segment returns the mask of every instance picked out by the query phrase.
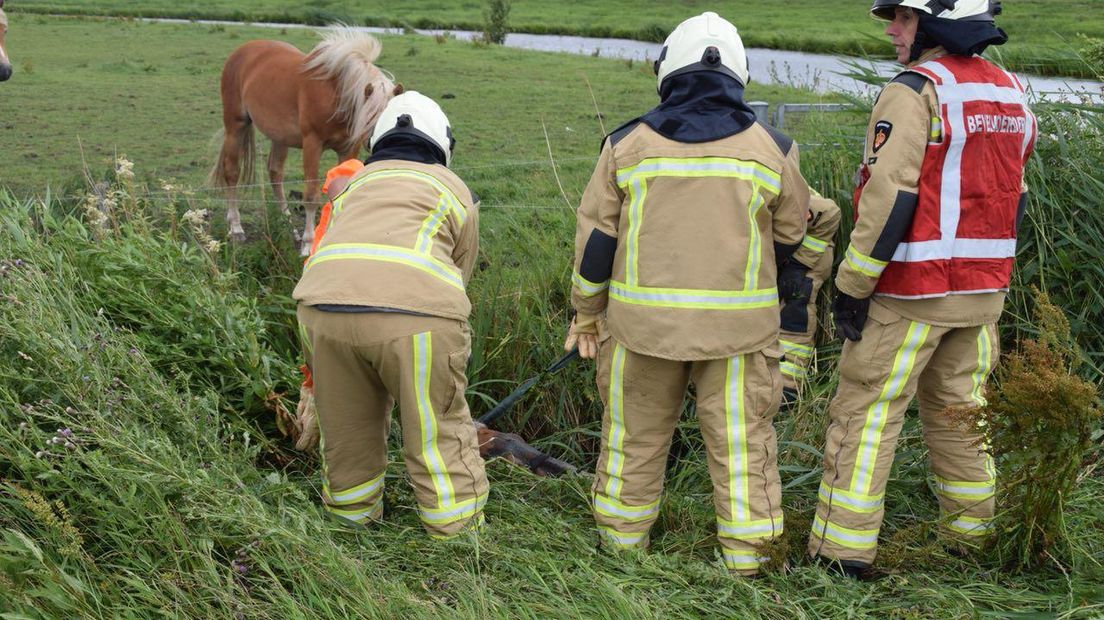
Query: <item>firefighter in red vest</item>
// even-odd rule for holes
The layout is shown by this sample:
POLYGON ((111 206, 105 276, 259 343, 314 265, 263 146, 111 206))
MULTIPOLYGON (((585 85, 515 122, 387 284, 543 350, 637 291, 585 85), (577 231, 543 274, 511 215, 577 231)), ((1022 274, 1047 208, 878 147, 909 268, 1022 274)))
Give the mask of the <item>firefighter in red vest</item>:
POLYGON ((841 359, 839 391, 831 404, 822 479, 808 553, 840 573, 859 578, 870 575, 884 509, 885 489, 905 411, 915 394, 919 398, 921 422, 942 515, 942 528, 956 547, 969 546, 988 533, 994 510, 995 471, 992 460, 979 445, 980 433, 955 421, 946 410, 984 403, 985 382, 998 357, 997 324, 1010 283, 1018 229, 1026 203, 1024 169, 1034 144, 1036 123, 1017 77, 979 56, 987 46, 1007 42, 1007 35, 993 24, 1000 5, 986 0, 875 0, 872 15, 890 22, 886 30, 906 68, 883 89, 873 109, 855 193, 855 227, 835 284, 839 292, 833 306, 835 327, 846 339, 841 359))

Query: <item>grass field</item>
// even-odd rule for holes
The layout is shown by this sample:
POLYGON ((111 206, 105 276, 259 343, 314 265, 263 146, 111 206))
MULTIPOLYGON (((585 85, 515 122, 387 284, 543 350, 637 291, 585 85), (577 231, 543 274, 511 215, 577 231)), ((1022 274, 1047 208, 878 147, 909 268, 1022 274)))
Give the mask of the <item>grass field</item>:
MULTIPOLYGON (((254 36, 279 37, 308 48, 313 39, 305 32, 89 21, 16 15, 10 40, 18 74, 0 88, 0 470, 0 617, 25 618, 499 618, 1096 618, 1104 614, 1104 496, 1099 450, 1087 459, 1085 480, 1070 501, 1068 542, 1054 551, 1062 566, 1021 575, 984 556, 958 559, 941 549, 930 532, 939 512, 929 486, 919 429, 910 417, 890 480, 880 562, 891 575, 874 584, 844 582, 802 562, 801 551, 816 492, 826 407, 838 345, 827 341, 819 351, 822 377, 798 413, 779 420, 789 550, 795 573, 750 582, 729 577, 716 556, 708 474, 691 406, 677 436, 653 552, 620 556, 597 552, 586 497, 590 479, 540 480, 500 463, 492 464, 488 532, 478 539, 434 544, 420 530, 405 474, 397 464, 388 474, 388 523, 371 529, 345 527, 319 510, 316 460, 290 451, 272 427, 273 409, 295 395, 297 357, 289 294, 299 267, 287 229, 271 206, 246 213, 250 244, 204 254, 178 216, 188 208, 212 208, 215 236, 225 233, 218 201, 203 191, 163 190, 161 181, 198 188, 213 155, 207 144, 218 125, 217 79, 220 62, 233 47, 254 36), (79 137, 93 177, 107 180, 116 151, 134 160, 137 180, 116 182, 120 200, 107 229, 98 232, 83 216, 79 137), (73 430, 73 449, 51 442, 61 429, 73 430)), ((474 303, 470 398, 477 413, 557 354, 566 318, 573 210, 597 153, 603 112, 606 131, 654 103, 654 79, 642 64, 521 52, 422 38, 388 37, 381 63, 408 86, 442 99, 459 139, 455 168, 483 198, 481 269, 469 289, 474 303), (548 162, 551 147, 566 200, 548 162)), ((1104 359, 1104 239, 1101 120, 1042 110, 1044 138, 1029 179, 1034 191, 1014 296, 1003 329, 1006 342, 1027 331, 1025 285, 1043 284, 1071 317, 1096 379, 1104 359)), ((591 367, 579 364, 532 395, 504 424, 587 470, 593 468, 599 414, 591 367)), ((857 156, 854 116, 805 119, 803 164, 808 180, 847 209, 848 186, 857 156)), ((809 92, 754 87, 750 97, 774 101, 817 101, 809 92)))
MULTIPOLYGON (((566 3, 515 0, 510 16, 510 28, 520 32, 573 34, 661 41, 680 20, 704 10, 716 10, 739 25, 746 45, 779 49, 856 54, 888 55, 892 52, 881 33, 882 26, 867 16, 868 3, 849 0, 819 0, 815 2, 788 3, 775 0, 751 0, 734 4, 712 4, 695 0, 672 2, 617 0, 588 0, 566 3)), ((411 0, 400 4, 378 1, 351 3, 334 0, 211 0, 201 3, 182 3, 171 0, 118 0, 90 3, 80 0, 20 0, 12 5, 11 11, 105 15, 156 16, 323 24, 338 20, 356 24, 451 28, 482 30, 484 1, 443 2, 439 0, 411 0)), ((1104 5, 1094 0, 1019 0, 1005 3, 1005 12, 1000 22, 1013 38, 1002 50, 1010 68, 1039 73, 1082 76, 1087 69, 1075 51, 1082 46, 1077 34, 1104 39, 1104 5)))

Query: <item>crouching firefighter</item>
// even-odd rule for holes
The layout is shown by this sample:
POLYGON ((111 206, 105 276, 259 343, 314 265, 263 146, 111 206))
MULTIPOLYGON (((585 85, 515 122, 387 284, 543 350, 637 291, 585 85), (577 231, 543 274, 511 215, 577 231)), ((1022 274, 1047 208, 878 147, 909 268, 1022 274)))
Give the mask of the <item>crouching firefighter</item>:
POLYGON ((604 403, 603 438, 593 490, 593 509, 603 544, 617 548, 645 547, 659 511, 667 457, 689 381, 696 385, 696 410, 708 452, 722 556, 729 570, 755 575, 763 559, 759 547, 782 534, 783 522, 775 433, 771 424, 781 397, 777 268, 799 246, 805 234, 809 190, 799 171, 798 149, 791 139, 758 123, 742 96, 749 69, 738 29, 714 13, 705 13, 681 23, 668 38, 656 68, 660 105, 608 135, 578 211, 572 300, 577 312, 565 346, 578 345, 582 356, 598 359, 597 383, 604 403))
POLYGON ((943 532, 954 546, 969 546, 988 533, 994 512, 994 463, 979 444, 980 432, 956 422, 946 409, 985 404, 984 387, 998 356, 997 324, 1010 283, 1018 230, 1026 203, 1023 171, 1034 144, 1036 125, 1018 78, 977 55, 989 45, 1005 43, 1007 36, 993 24, 999 8, 986 0, 876 0, 872 13, 890 22, 887 30, 906 69, 884 88, 873 109, 855 196, 857 221, 835 283, 839 293, 833 308, 837 330, 847 339, 842 352, 839 389, 831 405, 822 484, 808 552, 849 575, 863 577, 874 560, 884 509, 884 494, 906 408, 915 395, 919 397, 920 417, 942 515, 943 532))
POLYGON ((789 260, 781 267, 778 280, 782 300, 780 345, 783 355, 780 367, 784 385, 782 401, 783 410, 793 406, 806 384, 814 356, 818 324, 817 301, 822 286, 830 277, 834 260, 835 237, 839 227, 841 217, 839 207, 833 202, 813 190, 808 218, 808 230, 800 247, 789 260))
POLYGON ((329 512, 359 523, 381 519, 391 410, 398 401, 405 461, 423 524, 431 536, 446 539, 481 523, 488 485, 465 395, 465 370, 470 351, 469 316, 471 305, 464 289, 473 272, 478 250, 478 201, 449 167, 454 143, 448 119, 433 100, 412 91, 393 98, 382 113, 370 142, 371 155, 334 201, 329 224, 294 291, 306 357, 313 377, 323 462, 323 500, 329 512))

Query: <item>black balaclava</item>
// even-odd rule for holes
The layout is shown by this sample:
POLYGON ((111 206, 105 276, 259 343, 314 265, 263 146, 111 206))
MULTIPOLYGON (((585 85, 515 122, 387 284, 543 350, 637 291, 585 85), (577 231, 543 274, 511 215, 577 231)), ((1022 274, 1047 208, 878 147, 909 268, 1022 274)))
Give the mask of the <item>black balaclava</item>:
POLYGON ((679 142, 698 143, 713 141, 740 133, 756 122, 756 115, 743 100, 744 86, 736 79, 717 71, 701 70, 670 77, 663 82, 660 93, 661 103, 638 119, 665 137, 679 142))
POLYGON ((1002 45, 1008 41, 1008 35, 991 21, 984 20, 974 21, 939 18, 917 10, 919 21, 916 38, 911 49, 910 62, 915 62, 927 50, 940 46, 944 47, 951 54, 966 56, 980 54, 991 45, 1002 45))
POLYGON ((446 165, 446 158, 442 149, 432 141, 412 133, 398 132, 381 138, 377 143, 371 154, 365 161, 365 165, 384 160, 402 160, 430 164, 446 165))

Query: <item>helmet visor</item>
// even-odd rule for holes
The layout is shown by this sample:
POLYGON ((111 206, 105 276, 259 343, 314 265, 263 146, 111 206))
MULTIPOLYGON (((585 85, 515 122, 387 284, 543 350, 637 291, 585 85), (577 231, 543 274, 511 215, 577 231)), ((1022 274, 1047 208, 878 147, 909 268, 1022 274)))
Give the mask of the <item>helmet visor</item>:
POLYGON ((895 17, 896 10, 901 4, 901 0, 875 0, 870 12, 872 17, 887 21, 892 21, 895 17))

